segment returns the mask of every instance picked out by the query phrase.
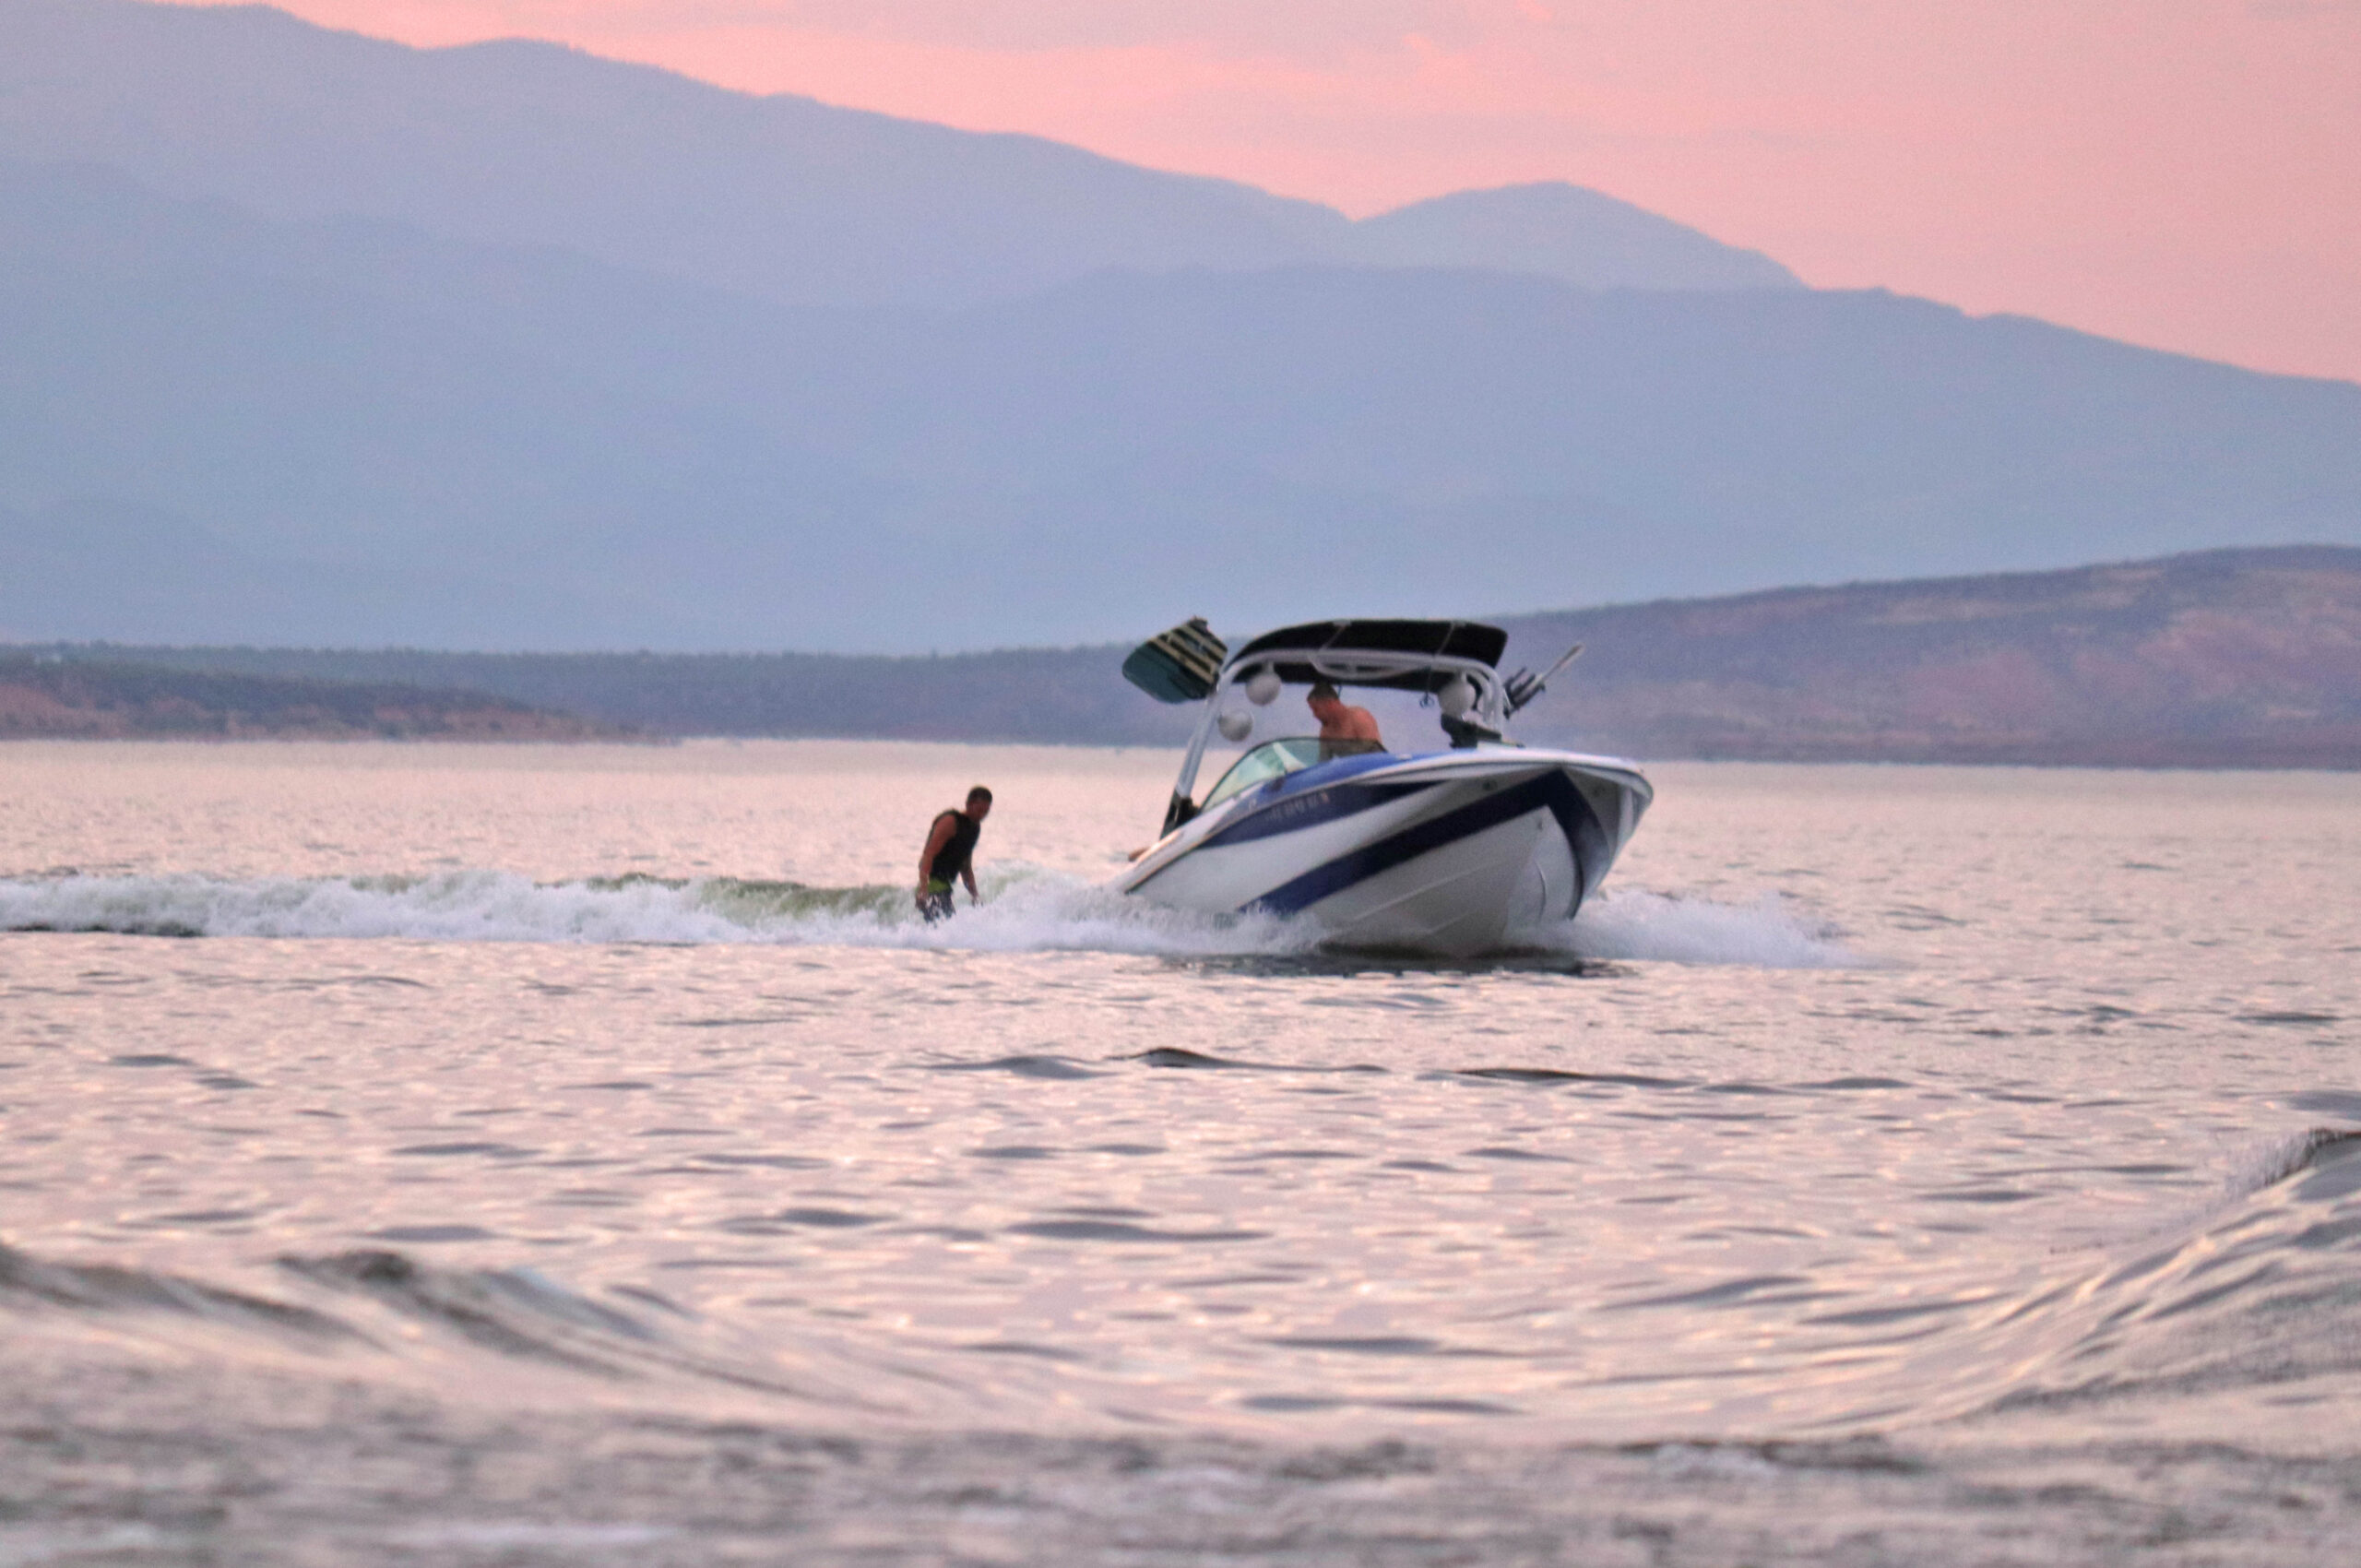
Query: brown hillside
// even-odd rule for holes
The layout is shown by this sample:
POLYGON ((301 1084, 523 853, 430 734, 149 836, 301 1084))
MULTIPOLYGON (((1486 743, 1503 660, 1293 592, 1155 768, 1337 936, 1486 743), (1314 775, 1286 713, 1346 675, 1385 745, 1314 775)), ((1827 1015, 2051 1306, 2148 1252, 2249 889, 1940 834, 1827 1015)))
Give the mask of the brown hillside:
POLYGON ((1576 675, 1536 709, 1525 732, 1655 755, 2260 766, 2361 766, 2361 550, 2322 549, 2225 552, 2054 573, 1777 591, 1726 600, 1644 605, 1516 620, 1513 657, 1527 659, 1574 639, 1590 645, 1576 675))
MULTIPOLYGON (((2361 549, 2296 547, 2213 552, 2055 572, 1818 588, 1502 618, 1512 636, 1508 663, 1544 668, 1572 640, 1589 650, 1518 723, 1522 738, 1652 757, 1994 762, 2135 766, 2361 767, 2361 549)), ((1014 650, 935 658, 749 654, 515 654, 58 646, 51 657, 293 678, 464 689, 660 734, 809 735, 1177 745, 1199 710, 1157 705, 1121 682, 1122 647, 1014 650)), ((1266 628, 1220 625, 1234 641, 1266 628)), ((1352 608, 1308 602, 1306 616, 1352 608)))
POLYGON ((481 694, 389 684, 266 677, 120 663, 85 663, 0 656, 0 738, 421 738, 476 741, 568 741, 619 737, 630 733, 620 727, 481 694))

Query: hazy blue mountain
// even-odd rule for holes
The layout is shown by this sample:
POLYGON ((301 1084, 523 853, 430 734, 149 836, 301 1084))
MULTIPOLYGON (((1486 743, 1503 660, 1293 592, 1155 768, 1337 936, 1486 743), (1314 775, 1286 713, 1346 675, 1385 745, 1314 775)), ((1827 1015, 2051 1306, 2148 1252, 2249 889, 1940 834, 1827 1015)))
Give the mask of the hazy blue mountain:
MULTIPOLYGON (((221 543, 185 519, 128 504, 88 502, 55 505, 30 513, 0 511, 0 640, 26 641, 52 626, 123 627, 119 636, 136 638, 238 637, 251 625, 305 627, 304 600, 334 600, 338 585, 305 582, 300 570, 274 569, 221 543)), ((332 616, 315 613, 306 628, 332 635, 332 616)))
POLYGON ((1364 265, 1468 267, 1538 273, 1583 287, 1707 290, 1801 287, 1800 280, 1785 267, 1758 252, 1727 246, 1696 231, 1603 194, 1560 182, 1451 194, 1359 221, 1337 256, 1364 265))
POLYGON ((516 587, 386 565, 361 566, 258 555, 238 548, 186 518, 133 503, 102 499, 68 501, 23 512, 0 508, 0 644, 73 636, 181 642, 243 642, 258 638, 298 647, 402 642, 468 647, 492 628, 513 624, 554 628, 586 622, 581 608, 542 586, 516 587))
POLYGON ((8 569, 5 624, 14 636, 479 646, 919 649, 1121 637, 1194 612, 1243 626, 1333 612, 1465 612, 1726 591, 1800 581, 2030 568, 2233 543, 2361 542, 2361 386, 2262 375, 1875 292, 1596 293, 1497 272, 1292 268, 1255 274, 1108 274, 1040 295, 953 312, 782 308, 552 250, 460 244, 397 224, 264 220, 225 203, 172 200, 108 171, 0 166, 0 549, 45 517, 38 574, 8 569), (94 531, 78 556, 73 518, 128 510, 198 529, 210 566, 94 531), (148 600, 105 588, 145 571, 148 600), (158 620, 182 579, 181 621, 158 620))
POLYGON ((315 27, 266 6, 193 8, 109 0, 0 0, 0 157, 112 165, 170 195, 221 197, 280 220, 350 215, 405 222, 461 240, 564 246, 602 260, 783 303, 954 304, 1042 288, 1106 268, 1228 267, 1357 259, 1525 267, 1581 281, 1689 288, 1723 275, 1735 286, 1789 279, 1748 252, 1715 265, 1714 242, 1585 192, 1478 194, 1461 206, 1426 207, 1357 227, 1334 209, 1226 182, 1147 170, 1035 137, 969 133, 783 96, 753 97, 548 43, 514 41, 430 52, 315 27))
POLYGON ((785 97, 754 98, 548 43, 515 41, 431 52, 317 28, 267 6, 189 8, 104 0, 0 0, 0 152, 18 158, 110 163, 172 195, 224 196, 270 217, 306 218, 345 213, 407 221, 464 239, 566 245, 599 258, 776 299, 953 301, 1038 286, 1105 266, 1255 265, 1299 257, 1306 236, 1347 226, 1334 211, 1223 182, 1154 172, 1035 137, 977 135, 785 97))

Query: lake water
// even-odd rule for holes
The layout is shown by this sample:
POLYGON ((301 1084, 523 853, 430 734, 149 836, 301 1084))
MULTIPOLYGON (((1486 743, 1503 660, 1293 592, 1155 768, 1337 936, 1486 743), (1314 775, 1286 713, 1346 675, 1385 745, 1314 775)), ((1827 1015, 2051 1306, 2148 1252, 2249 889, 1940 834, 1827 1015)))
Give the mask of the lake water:
POLYGON ((1189 921, 1099 889, 1157 818, 1176 759, 1161 753, 747 742, 644 748, 0 745, 0 1562, 2349 1562, 2361 1480, 2361 778, 1672 765, 1604 900, 1536 950, 1486 964, 1415 967, 1325 953, 1284 922, 1189 921), (929 929, 907 907, 926 820, 979 780, 999 794, 979 853, 987 903, 929 929))

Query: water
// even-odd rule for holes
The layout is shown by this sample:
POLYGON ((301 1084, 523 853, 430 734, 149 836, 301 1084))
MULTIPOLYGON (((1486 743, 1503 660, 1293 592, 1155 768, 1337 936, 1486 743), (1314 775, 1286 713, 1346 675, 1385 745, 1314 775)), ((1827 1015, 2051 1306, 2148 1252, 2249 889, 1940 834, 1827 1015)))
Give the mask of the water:
POLYGON ((1529 950, 1482 965, 1382 964, 1326 952, 1287 922, 1187 920, 1099 889, 1157 815, 1174 762, 1163 754, 805 743, 622 748, 6 745, 0 753, 0 1562, 2343 1562, 2361 1503, 2361 780, 2333 776, 1673 766, 1606 899, 1529 950), (929 929, 906 906, 923 824, 975 780, 999 794, 981 853, 988 904, 929 929))

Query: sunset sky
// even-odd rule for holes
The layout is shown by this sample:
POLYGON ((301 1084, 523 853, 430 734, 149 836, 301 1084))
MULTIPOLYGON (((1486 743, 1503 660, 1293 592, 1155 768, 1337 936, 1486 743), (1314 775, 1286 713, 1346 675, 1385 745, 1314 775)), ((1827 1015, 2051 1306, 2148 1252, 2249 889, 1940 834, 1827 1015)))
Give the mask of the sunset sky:
POLYGON ((672 68, 738 89, 789 92, 968 128, 1029 131, 1157 167, 1228 176, 1364 214, 1455 189, 1559 178, 1595 187, 1779 258, 1818 287, 1884 286, 1986 312, 2018 312, 2139 342, 2273 370, 2361 380, 2361 0, 281 0, 312 21, 426 45, 529 35, 672 68))

